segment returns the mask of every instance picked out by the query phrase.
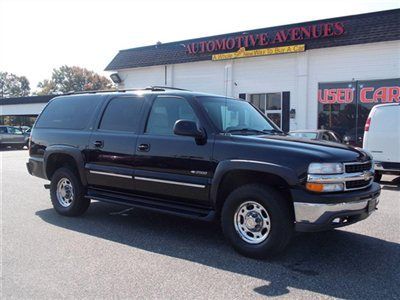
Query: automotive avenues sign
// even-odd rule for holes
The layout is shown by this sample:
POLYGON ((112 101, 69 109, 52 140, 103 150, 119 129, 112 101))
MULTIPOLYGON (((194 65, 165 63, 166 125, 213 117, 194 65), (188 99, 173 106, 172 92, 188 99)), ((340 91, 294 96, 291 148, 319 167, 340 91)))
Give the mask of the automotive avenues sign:
POLYGON ((333 23, 326 23, 295 27, 268 32, 253 34, 243 34, 230 37, 194 42, 186 45, 186 53, 190 55, 194 54, 211 53, 233 50, 238 50, 242 48, 249 48, 251 49, 266 46, 264 47, 291 42, 340 36, 345 33, 345 26, 343 22, 335 22, 333 23))

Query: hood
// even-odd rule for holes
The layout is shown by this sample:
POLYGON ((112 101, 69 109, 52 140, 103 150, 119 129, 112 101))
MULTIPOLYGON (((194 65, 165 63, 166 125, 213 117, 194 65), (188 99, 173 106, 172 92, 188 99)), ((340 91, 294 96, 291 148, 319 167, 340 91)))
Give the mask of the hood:
POLYGON ((298 138, 289 136, 277 135, 245 136, 237 136, 236 137, 245 139, 249 142, 260 144, 264 144, 270 148, 274 148, 275 149, 284 155, 292 154, 294 156, 296 152, 299 156, 313 157, 322 162, 350 162, 359 161, 361 162, 372 159, 370 155, 362 149, 343 144, 325 141, 298 138))

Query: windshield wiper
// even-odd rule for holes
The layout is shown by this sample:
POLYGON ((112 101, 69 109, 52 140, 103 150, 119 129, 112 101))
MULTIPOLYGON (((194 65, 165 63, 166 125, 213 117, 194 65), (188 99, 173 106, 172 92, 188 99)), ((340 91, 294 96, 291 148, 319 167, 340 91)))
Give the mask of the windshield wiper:
POLYGON ((236 129, 226 130, 225 133, 252 133, 261 134, 265 134, 265 131, 261 130, 254 129, 248 128, 242 128, 240 129, 236 129))
POLYGON ((277 134, 284 134, 284 132, 276 129, 264 129, 263 131, 264 133, 277 134))

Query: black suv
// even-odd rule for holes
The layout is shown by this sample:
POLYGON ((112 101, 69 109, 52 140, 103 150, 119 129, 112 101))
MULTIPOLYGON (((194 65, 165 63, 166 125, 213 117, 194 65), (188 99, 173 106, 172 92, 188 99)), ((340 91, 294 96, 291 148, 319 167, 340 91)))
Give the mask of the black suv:
POLYGON ((176 89, 154 87, 140 90, 66 95, 52 99, 38 118, 31 134, 29 161, 27 165, 30 174, 50 180, 50 194, 53 206, 58 213, 68 216, 79 216, 88 209, 91 199, 160 211, 181 216, 207 220, 220 220, 224 234, 238 252, 251 257, 262 257, 281 251, 288 243, 294 231, 320 231, 351 224, 366 218, 376 209, 381 186, 373 182, 374 173, 371 156, 359 149, 335 143, 298 139, 285 135, 276 126, 251 104, 243 100, 176 89))

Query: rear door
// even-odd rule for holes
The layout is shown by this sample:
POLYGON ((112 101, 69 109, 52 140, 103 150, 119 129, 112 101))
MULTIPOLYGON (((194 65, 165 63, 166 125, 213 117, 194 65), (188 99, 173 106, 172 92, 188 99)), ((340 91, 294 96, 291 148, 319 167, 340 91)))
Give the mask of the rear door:
POLYGON ((144 98, 144 97, 130 95, 128 96, 119 96, 111 98, 105 105, 102 115, 99 119, 90 139, 87 155, 86 171, 89 185, 106 189, 118 189, 122 191, 129 191, 133 190, 134 158, 138 134, 138 130, 144 98))
POLYGON ((144 133, 139 136, 137 144, 137 153, 135 161, 136 168, 135 175, 135 188, 138 193, 159 198, 163 198, 167 201, 177 201, 193 204, 208 205, 209 184, 213 171, 212 158, 212 141, 209 137, 205 144, 198 144, 193 137, 174 135, 173 128, 176 121, 181 119, 194 121, 201 125, 198 116, 195 112, 195 103, 181 96, 158 95, 154 100, 150 109, 144 133))

